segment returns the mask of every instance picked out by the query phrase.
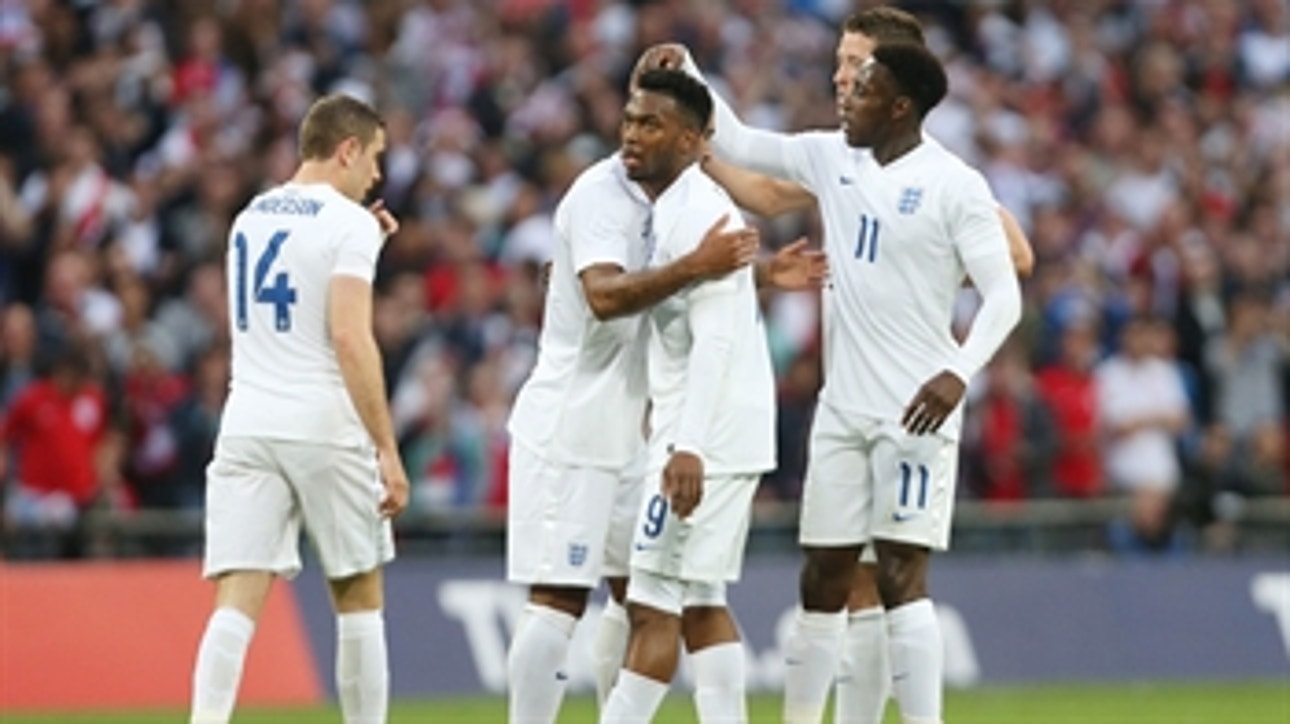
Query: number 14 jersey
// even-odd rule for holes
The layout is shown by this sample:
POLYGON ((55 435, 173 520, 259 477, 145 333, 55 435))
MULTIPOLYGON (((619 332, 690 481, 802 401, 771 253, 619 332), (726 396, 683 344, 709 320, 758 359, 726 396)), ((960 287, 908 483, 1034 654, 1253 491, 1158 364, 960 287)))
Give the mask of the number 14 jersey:
POLYGON ((236 217, 230 229, 226 263, 228 308, 232 345, 232 380, 219 435, 322 442, 346 446, 371 445, 346 390, 329 334, 328 315, 329 288, 332 277, 343 274, 371 282, 383 240, 376 216, 328 185, 287 183, 258 195, 236 217))

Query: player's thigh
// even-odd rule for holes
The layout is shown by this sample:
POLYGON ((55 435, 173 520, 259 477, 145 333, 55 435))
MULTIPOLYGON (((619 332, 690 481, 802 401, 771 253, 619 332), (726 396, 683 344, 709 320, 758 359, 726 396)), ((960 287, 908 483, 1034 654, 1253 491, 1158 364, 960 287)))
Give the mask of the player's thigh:
POLYGON ((869 475, 871 465, 867 442, 859 426, 844 419, 842 415, 828 405, 818 404, 810 436, 808 462, 800 512, 799 542, 805 546, 834 546, 853 545, 870 539, 868 526, 872 505, 872 494, 869 475))
POLYGON ((618 476, 613 503, 613 507, 606 538, 602 573, 606 578, 627 577, 629 573, 632 543, 645 486, 643 470, 629 469, 618 476))
POLYGON ((291 441, 274 443, 275 454, 299 498, 305 527, 318 554, 325 576, 332 580, 347 578, 375 570, 395 558, 391 523, 379 513, 379 504, 383 494, 375 452, 368 448, 353 448, 291 441))
POLYGON ((913 436, 894 424, 885 426, 873 445, 871 473, 874 491, 872 530, 875 538, 919 545, 942 551, 948 546, 957 474, 958 442, 936 435, 913 436))
MULTIPOLYGON (((722 476, 705 479, 703 497, 700 504, 687 519, 677 518, 661 493, 654 492, 644 497, 635 533, 632 555, 632 570, 646 570, 687 581, 714 582, 737 580, 740 574, 758 476, 722 476)), ((647 477, 647 486, 658 478, 656 474, 647 477)))
POLYGON ((512 445, 509 472, 507 543, 508 580, 533 585, 571 586, 591 588, 598 584, 602 573, 606 543, 620 478, 616 471, 563 465, 551 462, 523 445, 512 445))
POLYGON ((266 441, 242 436, 219 439, 212 461, 207 468, 204 575, 210 578, 229 571, 268 571, 288 578, 299 572, 301 566, 298 548, 300 517, 289 483, 280 472, 266 441))

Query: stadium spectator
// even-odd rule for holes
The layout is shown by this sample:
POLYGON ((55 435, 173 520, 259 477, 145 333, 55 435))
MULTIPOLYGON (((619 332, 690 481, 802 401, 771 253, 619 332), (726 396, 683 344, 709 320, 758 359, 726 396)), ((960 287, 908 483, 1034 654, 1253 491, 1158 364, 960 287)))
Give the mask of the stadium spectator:
POLYGON ((1100 363, 1094 372, 1102 431, 1105 436, 1105 465, 1110 482, 1130 497, 1132 539, 1123 543, 1127 546, 1139 545, 1149 550, 1163 550, 1172 542, 1172 505, 1181 477, 1177 448, 1178 439, 1189 423, 1189 409, 1181 375, 1174 361, 1158 357, 1152 337, 1160 321, 1140 316, 1129 320, 1122 331, 1120 351, 1100 363))
MULTIPOLYGON (((134 332, 132 289, 115 272, 123 256, 148 289, 148 334, 169 371, 182 372, 213 341, 200 330, 224 328, 221 307, 172 318, 173 308, 209 282, 202 266, 221 245, 228 212, 254 191, 284 181, 295 165, 293 128, 321 92, 339 88, 371 98, 389 120, 386 198, 405 226, 383 256, 376 295, 407 301, 402 274, 418 274, 429 298, 408 314, 401 349, 467 349, 461 380, 477 365, 499 366, 507 402, 533 358, 531 291, 512 291, 528 281, 555 203, 576 173, 615 145, 616 115, 633 58, 654 41, 684 40, 751 124, 781 130, 832 126, 837 116, 827 83, 802 82, 826 74, 833 62, 834 29, 845 2, 591 3, 409 2, 238 0, 175 3, 139 1, 8 3, 0 42, 0 304, 25 303, 35 314, 41 351, 68 337, 86 345, 90 358, 129 359, 103 341, 134 332), (455 309, 461 266, 488 270, 464 318, 455 309), (488 353, 479 354, 480 330, 496 335, 488 353)), ((952 95, 927 121, 932 133, 980 168, 1035 243, 1039 267, 1028 291, 1026 350, 1038 367, 1037 390, 1051 404, 1058 386, 1049 372, 1072 314, 1092 320, 1108 353, 1115 350, 1119 322, 1134 312, 1176 318, 1179 359, 1197 371, 1195 420, 1221 422, 1226 397, 1205 350, 1235 334, 1225 309, 1245 289, 1265 289, 1266 339, 1284 349, 1290 310, 1290 228, 1284 212, 1290 187, 1290 51, 1290 18, 1280 0, 1173 2, 897 3, 919 14, 931 44, 949 67, 952 95)), ((1285 353, 1271 364, 1283 403, 1255 434, 1212 428, 1187 444, 1197 466, 1204 450, 1241 463, 1263 461, 1274 480, 1288 478, 1285 353), (1235 445, 1241 436, 1260 456, 1242 456, 1235 445)), ((1098 477, 1077 472, 1099 453, 1069 417, 1094 411, 1054 409, 1059 448, 1051 484, 1059 496, 1098 495, 1098 477)), ((781 379, 809 354, 814 317, 772 296, 764 306, 781 379)), ((775 249, 809 230, 818 239, 818 221, 809 214, 759 225, 765 243, 775 249)), ((480 414, 478 398, 457 391, 465 419, 480 414)), ((6 381, 17 394, 22 366, 6 357, 6 381)), ((104 386, 110 407, 121 404, 119 384, 104 386)), ((776 480, 800 478, 801 470, 783 469, 776 480)))
POLYGON ((4 527, 15 532, 53 532, 55 536, 34 539, 35 552, 77 557, 82 551, 83 540, 76 529, 82 514, 99 499, 103 481, 99 462, 104 450, 108 427, 108 407, 103 389, 91 375, 90 362, 83 350, 70 345, 50 354, 38 379, 24 388, 6 411, 0 434, 0 476, 5 482, 4 527), (55 551, 41 550, 53 543, 55 551), (11 454, 14 465, 8 469, 11 454))
POLYGON ((1060 335, 1060 355, 1057 362, 1039 370, 1036 376, 1039 393, 1047 404, 1056 424, 1058 441, 1052 469, 1052 483, 1058 495, 1071 498, 1090 498, 1103 493, 1103 479, 1098 425, 1100 421, 1099 404, 1093 373, 1093 369, 1099 358, 1096 326, 1086 318, 1069 321, 1060 335))
POLYGON ((999 502, 1018 501, 1049 494, 1053 453, 1056 447, 1056 432, 1050 410, 1039 395, 1033 376, 1028 368, 1024 349, 1013 343, 1003 347, 986 369, 983 392, 966 407, 964 427, 965 471, 967 486, 977 498, 999 502))

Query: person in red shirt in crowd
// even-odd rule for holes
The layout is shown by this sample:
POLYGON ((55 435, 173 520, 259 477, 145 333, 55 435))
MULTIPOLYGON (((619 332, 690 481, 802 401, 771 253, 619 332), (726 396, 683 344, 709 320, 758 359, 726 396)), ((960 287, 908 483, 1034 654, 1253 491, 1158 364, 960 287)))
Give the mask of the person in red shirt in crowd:
POLYGON ((1047 492, 1050 470, 1057 440, 1052 414, 1036 389, 1036 383, 1028 368, 1024 348, 1014 342, 1002 348, 986 369, 985 388, 980 398, 967 409, 964 439, 972 442, 966 455, 966 472, 969 486, 980 499, 997 502, 1018 501, 1032 498, 1047 492))
POLYGON ((19 392, 0 429, 0 478, 8 479, 4 521, 6 527, 16 530, 43 530, 59 532, 59 555, 75 556, 79 545, 75 529, 81 515, 100 495, 99 449, 106 436, 108 411, 103 390, 91 376, 88 359, 83 351, 74 347, 67 347, 53 354, 43 375, 19 392), (16 464, 11 476, 6 474, 11 450, 16 464))
POLYGON ((1052 469, 1052 480, 1055 491, 1059 496, 1071 498, 1089 498, 1103 494, 1104 485, 1099 435, 1099 410, 1096 386, 1092 371, 1099 358, 1096 323, 1090 319, 1077 319, 1071 321, 1061 335, 1059 359, 1056 363, 1041 370, 1036 376, 1039 393, 1048 406, 1057 430, 1057 446, 1052 469))

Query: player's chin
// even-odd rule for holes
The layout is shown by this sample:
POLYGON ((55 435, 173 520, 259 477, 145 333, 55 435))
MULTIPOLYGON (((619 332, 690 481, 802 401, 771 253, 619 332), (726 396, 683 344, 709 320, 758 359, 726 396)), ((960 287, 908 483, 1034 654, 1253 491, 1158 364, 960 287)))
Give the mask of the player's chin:
POLYGON ((624 157, 622 160, 624 170, 628 178, 634 181, 638 181, 647 175, 647 171, 641 159, 634 157, 624 157))

